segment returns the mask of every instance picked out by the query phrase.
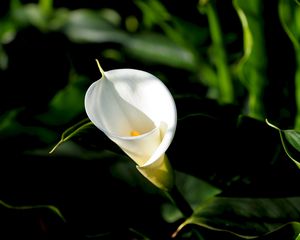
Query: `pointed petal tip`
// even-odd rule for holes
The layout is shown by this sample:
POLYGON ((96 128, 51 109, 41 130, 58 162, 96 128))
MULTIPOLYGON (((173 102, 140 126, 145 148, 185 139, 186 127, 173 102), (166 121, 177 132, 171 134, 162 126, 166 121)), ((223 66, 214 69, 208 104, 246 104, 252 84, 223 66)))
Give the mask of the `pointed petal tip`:
POLYGON ((99 61, 97 60, 99 59, 95 59, 96 62, 100 72, 102 76, 101 77, 101 78, 105 76, 105 73, 101 66, 99 61))

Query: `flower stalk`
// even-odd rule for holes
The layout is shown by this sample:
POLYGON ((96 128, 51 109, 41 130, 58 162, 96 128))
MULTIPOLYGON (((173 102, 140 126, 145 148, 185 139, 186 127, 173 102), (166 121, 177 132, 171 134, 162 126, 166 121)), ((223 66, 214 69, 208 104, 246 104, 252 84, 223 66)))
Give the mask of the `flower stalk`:
POLYGON ((190 217, 193 213, 193 209, 192 208, 188 202, 184 197, 179 190, 175 184, 173 187, 173 188, 166 192, 167 197, 169 198, 171 202, 175 205, 185 218, 186 218, 190 217))

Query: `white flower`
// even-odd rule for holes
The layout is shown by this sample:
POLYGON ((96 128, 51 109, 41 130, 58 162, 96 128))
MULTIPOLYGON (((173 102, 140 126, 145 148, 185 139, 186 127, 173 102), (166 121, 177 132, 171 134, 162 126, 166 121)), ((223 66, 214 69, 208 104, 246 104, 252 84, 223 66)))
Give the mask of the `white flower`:
POLYGON ((104 72, 99 65, 102 74, 102 78, 92 84, 86 92, 85 101, 85 106, 86 112, 91 121, 124 151, 129 157, 135 161, 138 170, 155 185, 161 189, 168 190, 172 188, 173 184, 173 172, 165 153, 172 141, 175 132, 177 120, 176 107, 172 95, 163 83, 157 78, 151 74, 143 71, 132 69, 118 69, 104 72))

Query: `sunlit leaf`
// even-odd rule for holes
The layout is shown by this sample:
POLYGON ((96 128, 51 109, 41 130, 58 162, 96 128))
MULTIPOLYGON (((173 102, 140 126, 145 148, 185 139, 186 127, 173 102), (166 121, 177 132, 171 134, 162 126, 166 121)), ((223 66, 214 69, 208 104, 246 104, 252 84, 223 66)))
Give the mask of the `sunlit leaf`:
POLYGON ((283 132, 287 140, 294 148, 300 152, 300 131, 292 130, 283 130, 283 132))
POLYGON ((259 0, 248 1, 238 0, 233 0, 234 6, 239 16, 243 28, 244 44, 244 54, 238 66, 238 74, 242 82, 248 90, 249 94, 249 115, 253 117, 261 119, 264 115, 263 96, 266 79, 266 67, 267 67, 264 35, 263 20, 262 11, 264 2, 259 0))
POLYGON ((39 0, 39 6, 40 10, 43 14, 44 15, 49 16, 53 10, 53 0, 39 0))
MULTIPOLYGON (((66 24, 62 30, 72 41, 84 43, 102 43, 109 42, 121 44, 123 46, 126 53, 138 59, 150 62, 179 68, 181 69, 196 70, 198 61, 195 55, 191 50, 179 45, 162 34, 154 33, 147 33, 130 35, 105 19, 105 16, 101 18, 101 14, 95 11, 81 9, 81 10, 72 11, 66 24)), ((208 66, 204 66, 204 71, 209 74, 206 79, 213 79, 211 71, 208 66)))
POLYGON ((300 198, 297 197, 293 198, 273 198, 275 199, 259 198, 254 199, 246 198, 233 198, 217 197, 200 204, 192 216, 189 218, 182 224, 178 228, 174 235, 176 235, 189 224, 194 224, 207 229, 220 232, 226 232, 242 239, 255 239, 266 234, 269 234, 290 223, 296 221, 299 226, 300 214, 300 198))
POLYGON ((110 42, 123 43, 128 40, 128 35, 123 31, 117 28, 111 21, 107 20, 107 13, 102 11, 97 12, 92 10, 85 9, 73 10, 75 11, 70 12, 69 17, 62 31, 74 42, 89 43, 95 43, 110 42), (100 15, 103 14, 103 16, 100 15))
POLYGON ((172 41, 162 35, 153 33, 149 34, 140 34, 136 35, 124 43, 126 52, 132 56, 142 60, 154 63, 175 67, 182 69, 195 70, 197 66, 197 61, 194 55, 191 51, 176 44, 172 41))

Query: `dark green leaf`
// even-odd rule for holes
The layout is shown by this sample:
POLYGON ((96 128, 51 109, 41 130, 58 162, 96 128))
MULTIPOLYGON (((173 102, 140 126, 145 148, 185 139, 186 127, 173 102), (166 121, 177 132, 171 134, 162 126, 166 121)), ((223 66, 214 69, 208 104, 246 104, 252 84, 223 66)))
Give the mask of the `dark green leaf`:
POLYGON ((86 78, 77 75, 73 73, 74 74, 70 74, 70 78, 69 83, 65 88, 57 92, 55 96, 52 99, 49 104, 49 109, 46 113, 40 114, 37 118, 45 123, 49 125, 53 125, 58 126, 64 124, 66 124, 71 121, 77 116, 83 112, 84 112, 84 101, 85 87, 83 87, 86 82, 86 78))
MULTIPOLYGON (((191 206, 194 209, 199 203, 204 201, 220 193, 220 189, 213 186, 202 180, 190 175, 177 171, 175 172, 176 184, 180 192, 191 206)), ((163 206, 162 213, 167 222, 174 222, 183 216, 178 209, 174 205, 170 203, 163 206)))
POLYGON ((198 208, 193 215, 189 218, 180 226, 175 234, 182 230, 186 226, 190 224, 194 224, 204 228, 216 231, 220 231, 229 233, 243 239, 255 239, 266 234, 269 234, 277 230, 285 225, 295 221, 298 222, 300 219, 300 197, 290 198, 276 198, 272 199, 262 198, 253 199, 247 198, 228 198, 216 197, 198 206, 198 208))

